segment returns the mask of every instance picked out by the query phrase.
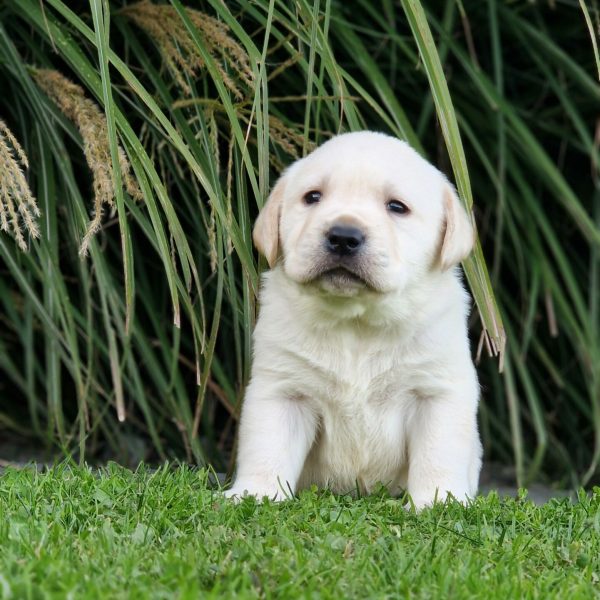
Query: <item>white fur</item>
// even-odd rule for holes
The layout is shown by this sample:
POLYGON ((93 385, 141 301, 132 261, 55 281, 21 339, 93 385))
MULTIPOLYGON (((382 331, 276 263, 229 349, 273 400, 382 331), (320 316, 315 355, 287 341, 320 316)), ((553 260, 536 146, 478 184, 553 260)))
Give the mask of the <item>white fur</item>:
POLYGON ((255 241, 275 267, 263 276, 260 314, 254 334, 254 362, 241 416, 236 479, 228 496, 251 495, 281 499, 313 483, 343 493, 358 489, 367 493, 381 482, 394 494, 406 489, 418 509, 450 494, 463 500, 476 494, 481 461, 481 449, 476 420, 479 387, 470 354, 466 322, 469 304, 456 264, 472 249, 473 233, 470 221, 445 177, 403 142, 381 134, 362 132, 337 136, 289 168, 278 182, 255 227, 255 241), (367 273, 369 285, 315 276, 315 270, 325 259, 323 241, 326 231, 337 222, 356 225, 367 234, 361 274, 367 273), (397 215, 387 209, 388 200, 401 199, 410 209, 410 215, 397 215), (307 206, 302 197, 315 188, 323 192, 320 203, 307 206))

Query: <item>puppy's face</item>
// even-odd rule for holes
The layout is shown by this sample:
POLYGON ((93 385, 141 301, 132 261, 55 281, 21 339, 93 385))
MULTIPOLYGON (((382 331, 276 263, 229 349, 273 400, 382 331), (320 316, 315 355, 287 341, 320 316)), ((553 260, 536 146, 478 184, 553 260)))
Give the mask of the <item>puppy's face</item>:
POLYGON ((257 247, 267 258, 272 267, 277 260, 282 261, 284 271, 293 281, 315 287, 327 293, 339 296, 353 296, 365 292, 385 293, 399 290, 433 269, 446 269, 462 260, 469 252, 473 243, 473 232, 469 219, 444 176, 406 144, 392 137, 370 132, 358 132, 333 138, 305 158, 293 164, 278 181, 255 226, 254 237, 257 247))

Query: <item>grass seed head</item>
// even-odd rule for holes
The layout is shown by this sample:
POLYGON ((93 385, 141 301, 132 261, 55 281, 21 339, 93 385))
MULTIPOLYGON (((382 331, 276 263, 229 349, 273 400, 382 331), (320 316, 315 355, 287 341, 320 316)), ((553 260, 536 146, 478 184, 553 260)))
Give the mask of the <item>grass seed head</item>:
MULTIPOLYGON (((273 142, 280 146, 285 152, 295 159, 299 159, 301 156, 304 139, 303 135, 296 129, 289 127, 277 117, 269 115, 269 134, 273 142)), ((309 151, 315 148, 315 144, 309 143, 309 151)))
MULTIPOLYGON (((54 102, 65 116, 75 124, 83 139, 83 148, 86 161, 93 175, 94 205, 92 217, 79 250, 81 257, 87 254, 91 240, 101 227, 103 212, 106 207, 113 208, 115 194, 109 140, 108 127, 105 115, 93 101, 86 97, 83 89, 55 70, 37 69, 33 71, 34 79, 47 96, 54 102)), ((131 166, 120 144, 118 150, 120 168, 125 189, 133 198, 140 199, 142 195, 137 183, 131 174, 131 166)))
POLYGON ((35 199, 26 180, 23 169, 29 168, 26 154, 4 121, 0 120, 0 229, 11 234, 21 250, 26 251, 27 246, 23 231, 28 232, 31 237, 39 238, 39 231, 37 222, 40 212, 35 199))
MULTIPOLYGON (((151 38, 157 45, 162 57, 177 83, 186 95, 193 95, 186 78, 194 78, 207 66, 195 42, 174 7, 154 4, 149 0, 143 0, 120 11, 127 16, 151 38)), ((186 9, 187 15, 201 36, 206 50, 215 60, 215 64, 223 82, 231 91, 237 99, 243 99, 243 94, 238 81, 234 81, 226 69, 229 68, 247 87, 252 87, 254 79, 248 55, 230 34, 228 26, 217 19, 197 10, 186 9)))

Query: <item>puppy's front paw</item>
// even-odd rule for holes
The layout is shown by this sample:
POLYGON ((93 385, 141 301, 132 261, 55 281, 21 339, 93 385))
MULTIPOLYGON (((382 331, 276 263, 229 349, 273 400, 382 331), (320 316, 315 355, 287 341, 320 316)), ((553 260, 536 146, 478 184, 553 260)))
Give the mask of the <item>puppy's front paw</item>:
POLYGON ((246 494, 245 490, 242 490, 234 487, 230 489, 223 492, 225 498, 229 499, 236 503, 240 502, 246 494))
POLYGON ((290 492, 286 493, 282 488, 278 487, 254 484, 250 483, 246 484, 239 484, 236 482, 232 488, 223 492, 226 498, 231 499, 235 502, 239 502, 243 498, 249 496, 255 497, 257 501, 262 502, 266 497, 272 501, 279 502, 292 497, 290 492))
POLYGON ((408 511, 414 510, 416 512, 420 512, 426 508, 431 508, 435 502, 435 500, 431 498, 425 497, 415 497, 411 496, 406 504, 404 504, 404 509, 408 511))
POLYGON ((426 508, 430 508, 437 503, 443 503, 449 500, 454 500, 464 505, 468 503, 471 497, 466 492, 462 492, 455 494, 450 491, 443 493, 439 493, 436 489, 436 493, 423 493, 411 494, 409 500, 405 506, 407 510, 413 509, 417 512, 419 512, 426 508))

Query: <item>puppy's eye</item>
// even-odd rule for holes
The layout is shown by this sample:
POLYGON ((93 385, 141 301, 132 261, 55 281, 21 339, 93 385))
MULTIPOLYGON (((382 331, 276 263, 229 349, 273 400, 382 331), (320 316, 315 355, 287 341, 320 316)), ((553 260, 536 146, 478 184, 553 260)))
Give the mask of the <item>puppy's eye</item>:
POLYGON ((311 205, 319 202, 321 198, 321 192, 316 190, 314 190, 307 192, 304 196, 304 201, 307 205, 311 205))
POLYGON ((402 202, 398 200, 390 200, 387 204, 388 209, 392 212, 398 214, 407 214, 410 212, 408 207, 402 202))

